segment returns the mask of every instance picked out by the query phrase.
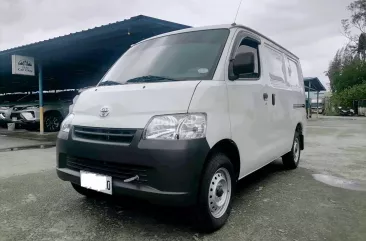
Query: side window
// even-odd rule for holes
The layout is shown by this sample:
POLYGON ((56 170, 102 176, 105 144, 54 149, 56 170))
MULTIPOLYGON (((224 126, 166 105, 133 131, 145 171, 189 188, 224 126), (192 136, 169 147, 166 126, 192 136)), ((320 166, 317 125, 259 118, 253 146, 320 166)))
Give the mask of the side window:
POLYGON ((250 73, 239 74, 239 79, 256 79, 260 77, 260 65, 259 52, 258 43, 255 41, 249 38, 244 38, 241 42, 239 47, 238 48, 235 53, 236 64, 238 65, 245 66, 247 63, 247 59, 240 56, 245 56, 245 55, 251 53, 254 59, 251 59, 251 61, 254 61, 254 71, 250 71, 252 72, 250 73))
POLYGON ((267 60, 268 60, 269 75, 270 79, 272 85, 276 87, 287 87, 288 83, 286 82, 285 73, 285 66, 284 62, 283 55, 282 53, 270 47, 266 46, 265 48, 267 60))
POLYGON ((300 87, 301 85, 301 78, 299 74, 298 67, 297 63, 291 59, 287 57, 287 72, 289 85, 293 87, 300 87))

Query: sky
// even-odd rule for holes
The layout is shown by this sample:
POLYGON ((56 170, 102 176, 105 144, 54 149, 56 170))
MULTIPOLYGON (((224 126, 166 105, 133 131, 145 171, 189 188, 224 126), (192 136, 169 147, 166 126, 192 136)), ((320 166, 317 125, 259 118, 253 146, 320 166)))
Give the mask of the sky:
MULTIPOLYGON (((240 0, 111 0, 64 0, 60 1, 46 0, 1 0, 0 9, 0 50, 6 49, 63 35, 126 19, 140 14, 193 26, 202 26, 231 23, 233 22, 240 0)), ((235 23, 246 25, 252 28, 274 40, 298 56, 301 60, 304 76, 309 77, 318 77, 326 85, 329 81, 324 73, 337 50, 345 45, 348 41, 341 35, 341 19, 348 18, 350 14, 346 8, 353 0, 243 0, 235 23)))

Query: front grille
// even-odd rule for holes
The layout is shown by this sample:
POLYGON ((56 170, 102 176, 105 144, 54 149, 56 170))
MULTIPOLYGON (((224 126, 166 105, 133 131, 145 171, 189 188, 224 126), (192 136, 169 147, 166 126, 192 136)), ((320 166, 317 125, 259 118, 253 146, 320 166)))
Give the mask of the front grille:
POLYGON ((11 113, 11 117, 10 115, 11 119, 15 118, 18 119, 23 119, 20 114, 21 113, 11 113))
POLYGON ((29 107, 15 107, 14 106, 13 111, 20 111, 25 109, 29 107))
POLYGON ((136 132, 136 130, 134 129, 125 129, 107 128, 85 127, 79 126, 75 126, 74 129, 74 136, 80 138, 89 140, 100 141, 116 143, 130 144, 131 143, 136 132))
POLYGON ((149 168, 140 166, 120 164, 120 163, 109 162, 78 158, 76 157, 67 156, 66 161, 66 167, 70 169, 78 171, 82 170, 100 174, 102 174, 123 180, 133 177, 137 175, 139 176, 139 180, 134 181, 134 183, 138 182, 139 183, 148 183, 148 172, 149 168))

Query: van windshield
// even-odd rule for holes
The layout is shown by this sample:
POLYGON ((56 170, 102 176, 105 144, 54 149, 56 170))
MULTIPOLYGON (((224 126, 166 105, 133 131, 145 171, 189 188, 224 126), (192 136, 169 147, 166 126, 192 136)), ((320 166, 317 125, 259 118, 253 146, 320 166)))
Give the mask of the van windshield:
POLYGON ((99 85, 112 85, 136 83, 176 81, 189 80, 207 80, 212 79, 227 39, 229 33, 229 29, 216 29, 214 30, 208 30, 189 32, 162 37, 146 41, 134 46, 125 53, 114 65, 102 79, 99 85))

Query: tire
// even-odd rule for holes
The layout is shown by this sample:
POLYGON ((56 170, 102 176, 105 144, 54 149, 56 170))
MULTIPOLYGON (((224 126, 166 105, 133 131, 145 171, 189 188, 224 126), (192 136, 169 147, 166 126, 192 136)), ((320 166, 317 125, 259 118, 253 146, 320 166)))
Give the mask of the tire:
POLYGON ((210 233, 221 228, 226 222, 230 214, 233 196, 234 188, 236 182, 233 166, 228 157, 220 152, 211 157, 203 172, 199 193, 197 205, 195 209, 196 219, 196 226, 201 231, 210 233), (217 199, 221 194, 221 200, 217 199))
POLYGON ((295 134, 292 146, 291 151, 286 154, 282 157, 282 159, 284 166, 288 169, 295 169, 298 167, 300 159, 301 154, 300 135, 298 131, 296 131, 295 134))
POLYGON ((75 190, 76 191, 80 194, 89 198, 92 198, 99 197, 101 194, 93 190, 92 190, 82 187, 79 185, 72 183, 71 184, 72 186, 75 190))
POLYGON ((45 114, 44 124, 44 128, 45 132, 56 132, 60 130, 61 125, 62 121, 62 117, 60 113, 55 111, 53 111, 45 114))

